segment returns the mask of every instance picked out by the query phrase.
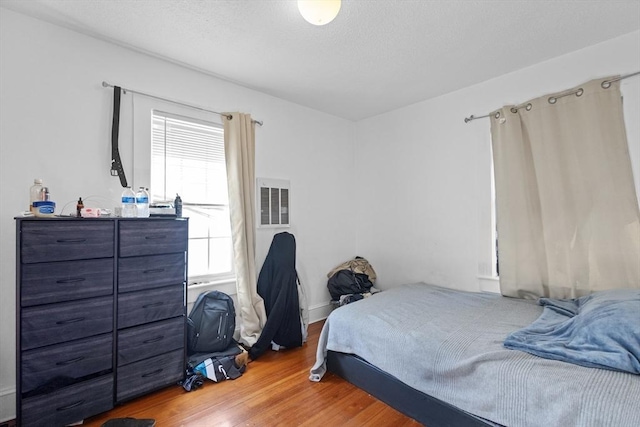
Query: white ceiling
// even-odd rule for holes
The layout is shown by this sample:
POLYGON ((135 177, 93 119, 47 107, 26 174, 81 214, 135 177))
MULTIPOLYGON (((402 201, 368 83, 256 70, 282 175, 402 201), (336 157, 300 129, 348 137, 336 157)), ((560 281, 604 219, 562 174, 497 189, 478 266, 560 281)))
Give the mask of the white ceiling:
POLYGON ((475 84, 548 59, 640 29, 640 0, 617 1, 613 0, 552 1, 532 0, 344 0, 338 17, 330 24, 319 27, 306 23, 298 12, 295 0, 0 0, 1 6, 188 66, 256 90, 350 120, 359 120, 475 84))

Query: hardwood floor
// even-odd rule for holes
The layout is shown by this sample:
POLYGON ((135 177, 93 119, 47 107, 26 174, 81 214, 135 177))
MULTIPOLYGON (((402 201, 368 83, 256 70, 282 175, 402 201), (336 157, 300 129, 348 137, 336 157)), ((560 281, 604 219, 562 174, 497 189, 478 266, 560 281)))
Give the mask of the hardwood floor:
POLYGON ((181 387, 176 385, 119 406, 108 412, 85 420, 84 426, 99 426, 109 419, 127 417, 156 419, 156 427, 191 426, 266 426, 419 426, 420 424, 400 413, 361 390, 332 374, 327 374, 318 384, 308 380, 309 370, 314 363, 318 339, 323 321, 309 325, 309 335, 307 343, 301 348, 277 352, 269 350, 259 359, 250 363, 244 375, 237 379, 217 383, 207 380, 204 386, 192 392, 187 392, 181 387))

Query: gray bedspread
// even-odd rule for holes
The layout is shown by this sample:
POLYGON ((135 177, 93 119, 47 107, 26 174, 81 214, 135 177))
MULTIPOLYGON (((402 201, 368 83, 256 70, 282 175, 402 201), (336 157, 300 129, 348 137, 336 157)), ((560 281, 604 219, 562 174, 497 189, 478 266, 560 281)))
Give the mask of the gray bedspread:
POLYGON ((640 376, 622 372, 584 367, 564 362, 542 358, 520 351, 506 349, 502 343, 510 333, 530 324, 540 316, 542 309, 536 302, 507 298, 495 294, 471 293, 432 286, 421 283, 397 287, 334 310, 327 319, 319 338, 317 358, 310 375, 311 381, 320 381, 326 370, 325 359, 327 350, 356 354, 414 388, 480 417, 507 426, 616 426, 640 427, 640 376))

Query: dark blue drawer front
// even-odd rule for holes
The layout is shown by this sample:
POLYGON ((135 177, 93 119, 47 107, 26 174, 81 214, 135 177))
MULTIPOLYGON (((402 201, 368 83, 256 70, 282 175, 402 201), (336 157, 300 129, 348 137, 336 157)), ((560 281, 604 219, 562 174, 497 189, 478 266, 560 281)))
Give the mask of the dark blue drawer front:
POLYGON ((184 315, 185 310, 184 301, 184 285, 178 285, 137 292, 126 293, 118 295, 118 328, 120 329, 161 320, 184 315))
POLYGON ((124 365, 174 350, 184 348, 184 339, 185 317, 179 317, 118 331, 118 366, 124 365))
POLYGON ((87 337, 113 331, 113 298, 109 296, 72 302, 24 308, 21 317, 21 333, 22 349, 25 350, 87 337))
POLYGON ((114 262, 112 258, 85 260, 47 263, 25 264, 21 265, 21 303, 22 307, 81 299, 113 294, 114 268, 114 262))
POLYGON ((118 262, 118 292, 129 292, 166 286, 170 285, 183 284, 186 280, 186 274, 185 253, 182 252, 164 255, 157 255, 138 257, 120 258, 118 262))
POLYGON ((118 369, 117 390, 117 396, 116 400, 120 402, 154 390, 164 386, 173 385, 184 378, 185 370, 185 362, 183 350, 177 350, 130 364, 118 369))
POLYGON ((51 393, 40 396, 32 397, 22 400, 22 426, 41 426, 45 427, 62 426, 77 422, 96 414, 110 410, 113 406, 113 391, 114 385, 113 374, 104 376, 57 390, 51 393))
POLYGON ((112 369, 113 334, 103 334, 92 338, 83 339, 23 352, 22 357, 22 392, 27 393, 44 386, 58 378, 78 379, 104 371, 112 369))
POLYGON ((22 221, 21 234, 21 263, 29 263, 59 261, 114 257, 114 221, 64 221, 22 221))
POLYGON ((156 220, 140 221, 133 220, 129 221, 120 221, 119 240, 119 256, 124 257, 184 252, 187 250, 188 228, 188 222, 185 220, 156 220))

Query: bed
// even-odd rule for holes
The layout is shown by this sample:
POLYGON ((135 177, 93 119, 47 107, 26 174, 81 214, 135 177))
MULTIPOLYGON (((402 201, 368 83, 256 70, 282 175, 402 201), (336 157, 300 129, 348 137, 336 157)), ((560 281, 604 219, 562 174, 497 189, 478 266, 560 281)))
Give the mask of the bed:
POLYGON ((526 352, 504 348, 504 341, 507 336, 531 325, 542 316, 543 308, 535 301, 507 298, 496 294, 464 292, 420 283, 396 287, 334 310, 327 319, 319 338, 316 362, 310 373, 311 381, 319 381, 329 369, 409 416, 430 427, 445 426, 617 426, 640 426, 640 375, 609 369, 594 368, 536 356, 526 352))

